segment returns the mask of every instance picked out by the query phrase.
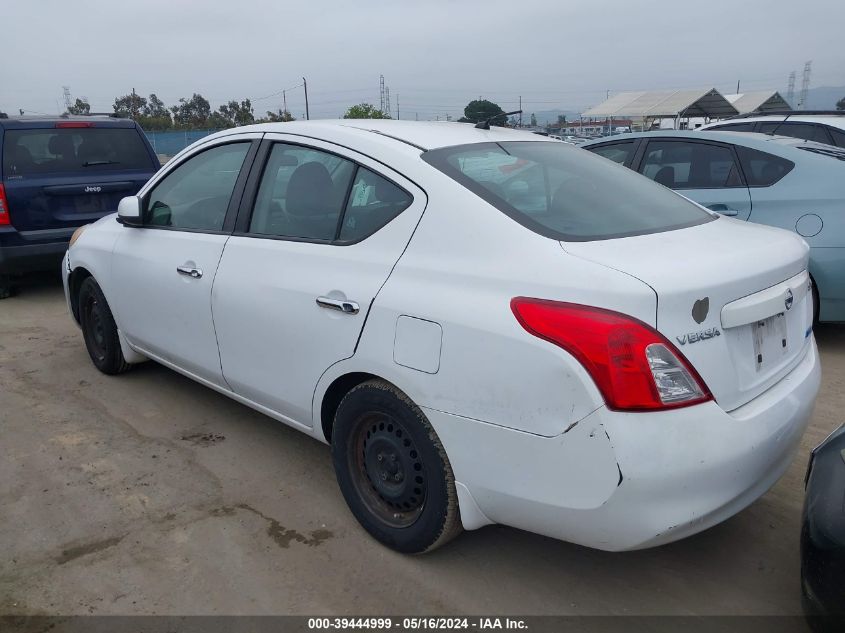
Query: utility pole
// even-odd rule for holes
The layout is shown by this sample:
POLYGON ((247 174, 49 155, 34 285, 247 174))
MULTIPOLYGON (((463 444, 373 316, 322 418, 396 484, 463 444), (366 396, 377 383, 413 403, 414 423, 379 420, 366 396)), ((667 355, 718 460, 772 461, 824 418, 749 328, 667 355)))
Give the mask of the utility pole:
POLYGON ((522 128, 522 99, 520 94, 519 99, 519 123, 518 123, 520 128, 522 128))
POLYGON ((396 118, 398 121, 400 117, 399 104, 399 96, 397 92, 396 99, 396 118))
POLYGON ((130 110, 130 116, 132 120, 136 120, 137 116, 136 115, 136 103, 137 96, 135 90, 133 86, 132 93, 132 100, 130 110))
POLYGON ((388 86, 386 87, 385 88, 385 95, 386 111, 385 113, 389 118, 391 113, 390 97, 389 90, 389 86, 388 86))
POLYGON ((384 76, 380 74, 380 111, 385 114, 385 87, 384 76))
POLYGON ((286 92, 284 89, 283 91, 283 117, 287 112, 286 96, 286 92))
POLYGON ((795 107, 795 85, 796 75, 795 71, 792 71, 789 76, 788 81, 788 87, 787 91, 786 100, 790 107, 793 108, 795 107))
POLYGON ((305 111, 306 109, 305 116, 306 120, 310 120, 310 117, 308 101, 307 82, 304 76, 303 78, 303 83, 305 98, 305 111))
POLYGON ((738 80, 737 83, 736 94, 739 94, 740 92, 740 80, 738 80))
POLYGON ((804 68, 802 81, 802 85, 798 107, 799 110, 804 110, 806 107, 806 102, 810 83, 811 67, 812 61, 807 61, 804 68))

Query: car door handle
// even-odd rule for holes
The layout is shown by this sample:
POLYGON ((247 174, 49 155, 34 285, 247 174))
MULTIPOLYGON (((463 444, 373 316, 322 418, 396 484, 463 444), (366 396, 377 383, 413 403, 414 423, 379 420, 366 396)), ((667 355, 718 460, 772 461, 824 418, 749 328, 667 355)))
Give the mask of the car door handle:
POLYGON ((707 208, 713 211, 720 213, 721 215, 733 217, 738 215, 738 211, 734 209, 728 207, 727 205, 719 203, 710 205, 709 204, 707 208))
POLYGON ((316 299, 316 303, 321 307, 340 311, 347 314, 357 314, 359 311, 359 304, 353 301, 332 299, 332 298, 321 296, 316 299))
POLYGON ((176 270, 180 274, 192 277, 198 279, 202 277, 203 273, 201 269, 185 266, 177 266, 176 270))

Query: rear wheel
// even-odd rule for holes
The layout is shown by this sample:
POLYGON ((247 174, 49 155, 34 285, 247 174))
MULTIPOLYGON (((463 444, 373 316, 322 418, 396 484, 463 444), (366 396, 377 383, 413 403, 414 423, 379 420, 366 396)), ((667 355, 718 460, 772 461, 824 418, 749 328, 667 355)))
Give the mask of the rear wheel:
POLYGON ((132 366, 125 362, 120 345, 118 330, 107 302, 99 286, 91 276, 82 281, 79 292, 79 310, 80 322, 87 350, 93 363, 101 372, 111 375, 117 374, 127 371, 132 366))
POLYGON ((454 477, 443 446, 424 414, 406 395, 392 385, 380 380, 371 380, 353 388, 342 400, 337 410, 332 436, 332 455, 338 483, 350 509, 361 524, 372 536, 387 546, 404 553, 420 553, 432 550, 449 541, 461 531, 454 477))

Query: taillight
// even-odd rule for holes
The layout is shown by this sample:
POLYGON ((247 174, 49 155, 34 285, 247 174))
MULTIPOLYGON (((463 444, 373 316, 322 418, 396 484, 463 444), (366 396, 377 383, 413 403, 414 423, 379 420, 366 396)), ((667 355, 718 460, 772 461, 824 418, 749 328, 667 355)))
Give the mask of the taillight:
POLYGON ((94 122, 70 121, 65 122, 59 122, 55 124, 55 128, 87 128, 94 127, 94 122))
POLYGON ((511 302, 511 309, 519 322, 525 330, 562 348, 571 354, 583 365, 594 381, 610 409, 625 411, 641 411, 667 409, 692 405, 712 399, 711 394, 696 371, 673 345, 658 332, 646 324, 632 317, 613 311, 582 305, 516 296, 511 302))
POLYGON ((11 224, 9 212, 8 201, 6 196, 5 189, 2 183, 0 183, 0 226, 7 226, 11 224))

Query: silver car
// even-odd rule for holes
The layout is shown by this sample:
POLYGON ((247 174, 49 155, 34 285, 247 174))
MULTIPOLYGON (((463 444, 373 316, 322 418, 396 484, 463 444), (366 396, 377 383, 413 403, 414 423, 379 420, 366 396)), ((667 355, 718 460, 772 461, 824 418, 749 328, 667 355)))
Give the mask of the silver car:
POLYGON ((581 147, 624 165, 714 211, 740 219, 792 230, 802 236, 810 246, 810 272, 813 280, 816 315, 820 321, 845 321, 845 149, 795 138, 738 132, 661 131, 629 134, 584 143, 581 147))

